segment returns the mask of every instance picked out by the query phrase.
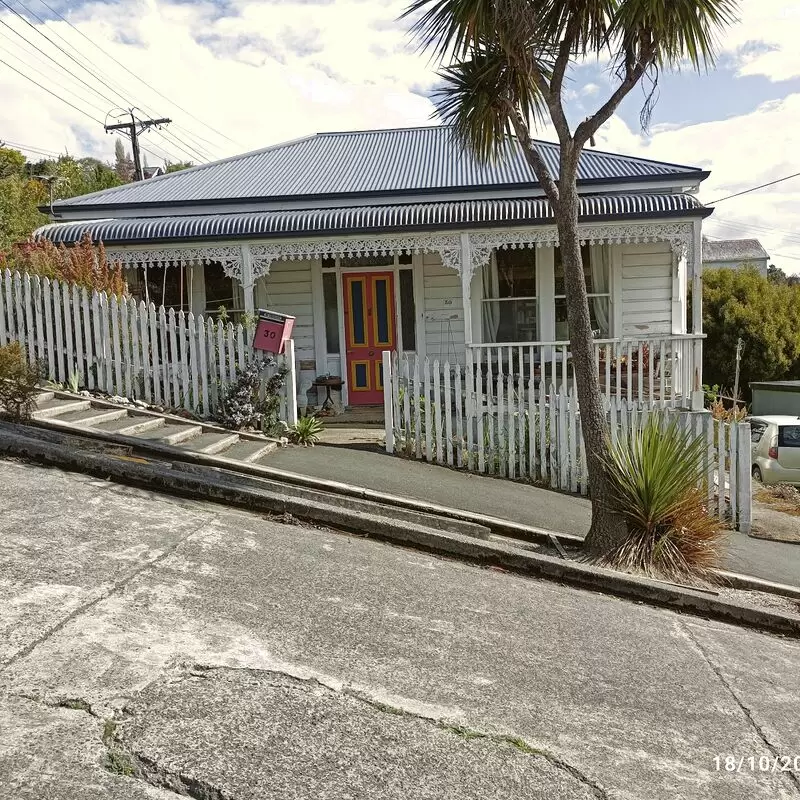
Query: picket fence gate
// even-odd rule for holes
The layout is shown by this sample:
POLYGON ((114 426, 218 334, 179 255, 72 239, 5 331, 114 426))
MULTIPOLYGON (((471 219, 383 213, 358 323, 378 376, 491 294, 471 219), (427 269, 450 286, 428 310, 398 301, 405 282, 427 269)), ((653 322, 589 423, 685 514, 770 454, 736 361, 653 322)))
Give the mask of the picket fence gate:
MULTIPOLYGON (((39 361, 51 382, 68 383, 76 372, 81 385, 115 395, 174 408, 182 407, 207 418, 218 408, 220 394, 255 356, 249 342, 252 335, 240 324, 225 323, 141 301, 128 296, 119 297, 69 283, 5 269, 0 275, 0 345, 19 340, 32 363, 39 361)), ((288 341, 285 353, 276 357, 265 373, 266 378, 282 366, 288 369, 279 412, 290 425, 297 421, 296 378, 293 341, 288 341)))
MULTIPOLYGON (((520 375, 504 376, 485 384, 483 375, 468 361, 465 367, 385 351, 383 361, 386 452, 479 473, 514 479, 525 479, 560 490, 588 495, 586 455, 577 400, 572 388, 549 386, 546 390, 520 375)), ((641 403, 605 398, 612 441, 644 427, 651 414, 657 411, 677 419, 681 428, 705 439, 704 471, 709 507, 747 533, 752 525, 750 423, 725 423, 704 412, 691 412, 674 408, 668 401, 641 403)))

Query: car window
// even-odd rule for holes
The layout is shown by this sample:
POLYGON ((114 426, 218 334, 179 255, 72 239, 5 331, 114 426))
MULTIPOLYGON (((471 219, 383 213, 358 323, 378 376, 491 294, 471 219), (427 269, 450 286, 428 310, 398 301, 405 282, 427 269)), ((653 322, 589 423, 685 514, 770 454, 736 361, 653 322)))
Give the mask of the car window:
POLYGON ((767 425, 764 423, 753 422, 751 425, 751 443, 755 444, 759 443, 765 431, 766 431, 767 425))
POLYGON ((800 448, 800 425, 779 426, 778 443, 778 447, 800 448))

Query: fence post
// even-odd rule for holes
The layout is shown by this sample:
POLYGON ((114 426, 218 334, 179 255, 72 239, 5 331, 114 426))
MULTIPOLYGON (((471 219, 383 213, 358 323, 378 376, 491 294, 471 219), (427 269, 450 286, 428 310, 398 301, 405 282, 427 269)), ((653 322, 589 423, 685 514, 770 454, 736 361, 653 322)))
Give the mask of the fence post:
POLYGON ((752 483, 751 460, 751 436, 750 423, 746 422, 734 423, 738 429, 738 449, 737 460, 738 478, 737 482, 738 498, 738 528, 741 533, 749 534, 752 526, 752 483))
POLYGON ((382 354, 384 414, 385 420, 385 446, 387 454, 393 454, 394 450, 394 424, 393 413, 394 409, 395 377, 392 368, 392 352, 388 350, 384 350, 382 354))
POLYGON ((295 347, 293 339, 289 339, 286 343, 285 350, 285 356, 288 370, 286 378, 287 412, 287 422, 290 426, 296 424, 298 419, 297 406, 297 385, 295 361, 295 347))

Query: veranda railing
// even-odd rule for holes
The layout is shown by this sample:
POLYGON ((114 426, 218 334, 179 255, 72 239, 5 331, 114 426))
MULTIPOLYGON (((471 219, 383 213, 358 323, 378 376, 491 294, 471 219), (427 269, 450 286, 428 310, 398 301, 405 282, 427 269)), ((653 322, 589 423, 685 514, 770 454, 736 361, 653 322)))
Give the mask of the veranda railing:
MULTIPOLYGON (((703 335, 680 334, 594 340, 595 365, 601 389, 607 398, 613 397, 617 400, 659 402, 666 401, 673 405, 690 406, 692 392, 701 389, 701 346, 703 335)), ((466 358, 485 385, 511 381, 521 374, 527 382, 532 379, 537 393, 539 386, 570 389, 575 384, 569 341, 551 342, 470 344, 466 349, 466 358)))

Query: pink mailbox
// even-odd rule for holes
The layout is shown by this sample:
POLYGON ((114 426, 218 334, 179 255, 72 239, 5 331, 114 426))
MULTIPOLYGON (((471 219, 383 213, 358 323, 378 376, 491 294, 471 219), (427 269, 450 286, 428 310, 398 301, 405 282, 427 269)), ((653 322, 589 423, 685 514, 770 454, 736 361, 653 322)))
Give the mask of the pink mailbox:
POLYGON ((291 338, 294 324, 296 317, 266 310, 258 309, 258 319, 252 345, 254 349, 280 354, 284 351, 286 341, 291 338))

